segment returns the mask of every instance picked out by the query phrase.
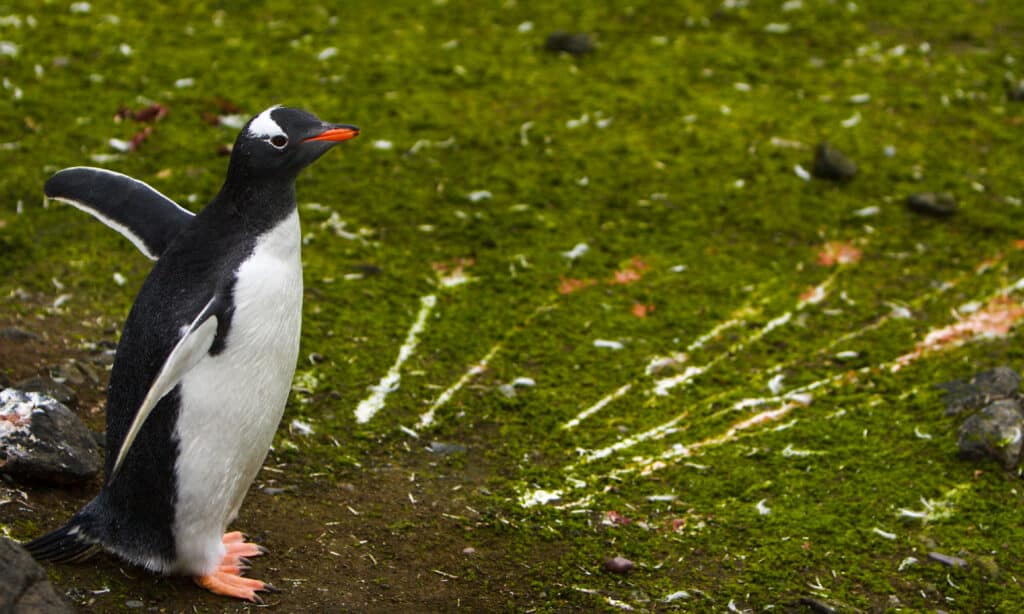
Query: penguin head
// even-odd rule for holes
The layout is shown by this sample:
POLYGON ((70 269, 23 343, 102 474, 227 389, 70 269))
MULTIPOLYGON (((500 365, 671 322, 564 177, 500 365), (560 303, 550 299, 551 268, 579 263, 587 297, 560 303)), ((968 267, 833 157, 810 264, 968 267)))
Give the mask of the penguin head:
POLYGON ((232 150, 230 167, 244 175, 288 179, 294 178, 302 169, 312 163, 337 143, 359 136, 359 129, 350 125, 328 123, 303 110, 274 105, 252 118, 241 131, 232 150))

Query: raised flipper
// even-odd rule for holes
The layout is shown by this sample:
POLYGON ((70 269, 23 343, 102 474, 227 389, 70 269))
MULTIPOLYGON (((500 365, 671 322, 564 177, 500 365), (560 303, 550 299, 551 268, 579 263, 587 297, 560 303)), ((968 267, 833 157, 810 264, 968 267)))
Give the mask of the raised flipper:
POLYGON ((92 215, 127 238, 149 258, 155 261, 171 242, 195 216, 146 183, 116 172, 92 167, 72 167, 57 172, 45 183, 44 192, 47 197, 67 203, 92 215))
POLYGON ((178 384, 182 377, 198 363, 212 348, 218 332, 219 318, 225 317, 229 302, 220 294, 216 294, 208 302, 183 333, 180 339, 166 357, 162 366, 151 384, 145 397, 136 411, 129 428, 121 444, 114 466, 107 478, 107 484, 113 481, 138 433, 147 418, 160 400, 178 384))

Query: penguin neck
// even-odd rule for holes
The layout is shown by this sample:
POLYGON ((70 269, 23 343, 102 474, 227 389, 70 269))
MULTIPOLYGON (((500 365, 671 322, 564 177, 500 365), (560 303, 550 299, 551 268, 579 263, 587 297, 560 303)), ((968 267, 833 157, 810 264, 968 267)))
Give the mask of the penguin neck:
POLYGON ((211 204, 211 208, 216 208, 219 212, 251 231, 263 231, 268 230, 289 216, 296 208, 295 178, 275 176, 264 177, 248 174, 233 173, 229 171, 227 178, 220 191, 211 204))

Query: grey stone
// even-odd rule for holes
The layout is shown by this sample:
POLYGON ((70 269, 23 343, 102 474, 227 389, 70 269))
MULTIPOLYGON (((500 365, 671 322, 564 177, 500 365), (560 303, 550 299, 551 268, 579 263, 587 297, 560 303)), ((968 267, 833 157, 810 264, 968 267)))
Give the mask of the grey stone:
POLYGON ((816 614, 838 614, 841 610, 836 606, 820 598, 807 596, 800 598, 799 604, 803 609, 803 611, 812 612, 816 614))
POLYGON ((6 538, 0 538, 0 611, 14 613, 69 614, 74 611, 54 590, 48 579, 45 571, 21 546, 6 538))
POLYGON ((907 199, 907 205, 909 209, 917 213, 934 217, 943 218, 952 216, 956 213, 958 208, 955 197, 951 194, 947 192, 936 193, 932 192, 924 192, 910 195, 907 199))
POLYGON ((61 483, 79 483, 92 479, 99 471, 103 461, 93 433, 66 406, 43 394, 9 388, 0 392, 0 471, 15 477, 61 483))
POLYGON ((569 33, 562 31, 556 31, 547 36, 545 43, 545 50, 552 52, 565 52, 578 57, 594 51, 595 46, 590 36, 584 33, 569 33))
POLYGON ((627 573, 635 567, 635 562, 620 556, 617 556, 613 558, 606 560, 603 566, 604 570, 612 573, 623 574, 627 573))
POLYGON ((1005 399, 994 402, 979 412, 969 417, 960 428, 958 442, 961 457, 972 459, 991 457, 999 461, 1005 469, 1012 469, 1019 464, 1024 443, 1024 413, 1019 402, 1013 399, 1005 399))
POLYGON ((1022 377, 1014 370, 1008 367, 1003 366, 979 373, 969 379, 957 380, 936 385, 947 391, 945 398, 946 416, 952 416, 968 411, 972 411, 982 408, 996 400, 1011 398, 1017 394, 1022 377))
POLYGON ((73 405, 77 400, 77 396, 74 390, 67 386, 49 377, 42 376, 26 379, 16 383, 15 388, 28 392, 35 392, 43 394, 54 399, 60 403, 67 405, 73 405))
POLYGON ((10 326, 0 329, 0 339, 22 342, 27 341, 41 341, 42 337, 36 333, 13 326, 10 326))
POLYGON ((812 174, 818 178, 841 182, 849 181, 857 174, 858 166, 843 153, 826 142, 821 142, 815 148, 812 170, 812 174))

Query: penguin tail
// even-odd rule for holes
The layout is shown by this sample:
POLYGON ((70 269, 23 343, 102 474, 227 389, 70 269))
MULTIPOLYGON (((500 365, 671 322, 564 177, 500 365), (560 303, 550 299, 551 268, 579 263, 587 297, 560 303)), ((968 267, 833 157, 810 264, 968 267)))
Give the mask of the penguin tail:
POLYGON ((85 561, 101 549, 97 541, 89 537, 84 531, 81 518, 73 518, 68 524, 58 529, 22 545, 39 562, 74 563, 85 561))

